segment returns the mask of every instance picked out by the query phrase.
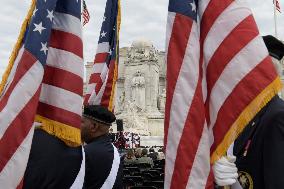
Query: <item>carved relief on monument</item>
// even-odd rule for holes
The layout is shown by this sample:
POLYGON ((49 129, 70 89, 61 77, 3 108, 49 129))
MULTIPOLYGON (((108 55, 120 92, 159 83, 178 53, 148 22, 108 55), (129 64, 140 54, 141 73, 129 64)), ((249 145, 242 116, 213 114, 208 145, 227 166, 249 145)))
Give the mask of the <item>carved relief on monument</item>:
POLYGON ((126 63, 141 63, 147 61, 156 61, 158 60, 157 53, 158 52, 155 48, 151 42, 144 40, 138 40, 133 42, 131 47, 128 50, 127 55, 127 59, 126 63))
POLYGON ((137 134, 144 135, 149 135, 149 131, 148 126, 149 125, 145 124, 145 117, 144 120, 142 115, 138 116, 139 112, 141 112, 141 108, 139 107, 134 103, 130 101, 128 101, 125 106, 126 113, 124 118, 125 128, 130 132, 139 133, 137 134))

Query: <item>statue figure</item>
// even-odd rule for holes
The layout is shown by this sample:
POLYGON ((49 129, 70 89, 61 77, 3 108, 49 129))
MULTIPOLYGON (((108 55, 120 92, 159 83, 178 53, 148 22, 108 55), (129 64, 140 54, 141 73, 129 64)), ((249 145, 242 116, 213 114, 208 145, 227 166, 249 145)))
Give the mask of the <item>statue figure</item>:
POLYGON ((126 107, 125 105, 126 110, 126 114, 124 119, 125 121, 125 126, 128 130, 129 131, 134 133, 138 133, 144 135, 148 135, 149 133, 148 127, 144 124, 143 120, 137 114, 137 113, 142 110, 133 102, 130 101, 126 102, 126 107))
POLYGON ((159 110, 162 112, 166 111, 165 110, 166 95, 166 90, 165 87, 162 91, 162 92, 159 96, 159 102, 158 100, 159 104, 159 110))
POLYGON ((123 91, 121 95, 119 97, 118 101, 118 105, 119 107, 118 106, 119 112, 123 111, 125 104, 125 91, 123 91))
POLYGON ((138 107, 143 110, 145 109, 145 79, 142 75, 140 71, 141 70, 138 70, 133 78, 131 82, 131 90, 132 100, 136 105, 138 107))

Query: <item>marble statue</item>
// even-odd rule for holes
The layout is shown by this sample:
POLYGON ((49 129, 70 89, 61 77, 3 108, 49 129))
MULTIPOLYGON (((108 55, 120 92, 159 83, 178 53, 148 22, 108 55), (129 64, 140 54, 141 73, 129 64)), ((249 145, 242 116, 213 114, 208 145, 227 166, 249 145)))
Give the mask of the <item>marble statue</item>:
POLYGON ((149 131, 147 126, 143 123, 143 121, 139 116, 137 113, 142 110, 136 105, 136 104, 130 101, 129 100, 126 104, 125 108, 127 117, 126 115, 124 118, 125 122, 125 126, 127 129, 127 131, 143 135, 149 135, 149 131))
POLYGON ((158 104, 159 108, 160 111, 164 113, 165 111, 166 96, 166 91, 165 87, 162 91, 163 92, 159 95, 159 99, 158 103, 160 104, 158 104))
POLYGON ((132 100, 137 106, 143 110, 144 108, 145 110, 145 79, 142 75, 140 71, 141 70, 137 70, 137 71, 132 79, 131 84, 131 90, 132 100))
POLYGON ((125 92, 124 90, 120 96, 119 95, 118 102, 118 107, 116 108, 116 112, 119 113, 120 113, 124 110, 125 102, 125 92))

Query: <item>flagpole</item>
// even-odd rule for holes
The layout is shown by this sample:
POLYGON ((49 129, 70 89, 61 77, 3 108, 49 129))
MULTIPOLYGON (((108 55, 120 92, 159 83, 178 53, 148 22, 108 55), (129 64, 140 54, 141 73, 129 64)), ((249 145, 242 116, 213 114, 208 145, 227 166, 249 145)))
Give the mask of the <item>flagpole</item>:
POLYGON ((277 13, 276 4, 276 0, 272 0, 274 1, 273 5, 274 3, 274 19, 275 33, 275 37, 278 38, 277 27, 277 13))

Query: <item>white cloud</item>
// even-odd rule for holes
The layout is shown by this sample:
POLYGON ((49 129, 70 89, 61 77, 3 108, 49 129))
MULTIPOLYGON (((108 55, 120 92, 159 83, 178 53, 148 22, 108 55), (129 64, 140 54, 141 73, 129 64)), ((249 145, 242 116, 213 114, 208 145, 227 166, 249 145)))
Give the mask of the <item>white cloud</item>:
MULTIPOLYGON (((133 40, 142 37, 151 40, 158 49, 163 50, 165 42, 165 35, 168 0, 122 0, 122 14, 121 37, 120 36, 121 47, 130 45, 133 40)), ((2 5, 0 8, 0 77, 2 76, 3 72, 7 65, 10 54, 18 36, 21 24, 23 21, 29 7, 30 1, 8 0, 3 0, 2 5)), ((84 51, 85 61, 93 61, 94 57, 104 11, 106 0, 86 0, 87 5, 91 16, 90 22, 84 27, 84 51)), ((273 9, 272 0, 247 0, 253 11, 257 23, 260 29, 261 35, 274 34, 274 30, 273 9)), ((278 35, 283 41, 284 37, 284 14, 278 14, 278 35)), ((280 4, 284 7, 284 0, 280 0, 280 4)))

